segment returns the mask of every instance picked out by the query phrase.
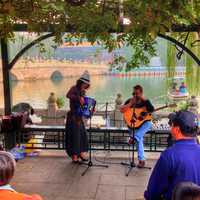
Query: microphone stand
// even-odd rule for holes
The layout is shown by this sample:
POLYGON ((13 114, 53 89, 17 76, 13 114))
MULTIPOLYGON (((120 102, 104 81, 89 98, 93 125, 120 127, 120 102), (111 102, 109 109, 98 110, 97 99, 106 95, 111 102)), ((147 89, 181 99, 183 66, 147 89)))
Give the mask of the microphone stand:
POLYGON ((131 136, 133 140, 132 149, 131 154, 132 152, 132 156, 127 164, 127 162, 121 162, 122 165, 127 166, 128 166, 128 169, 125 175, 128 176, 134 167, 135 169, 136 167, 136 165, 134 161, 134 151, 135 141, 134 137, 135 133, 134 120, 135 107, 133 105, 132 111, 133 111, 131 119, 131 136))
MULTIPOLYGON (((134 117, 135 111, 135 107, 134 105, 132 109, 133 113, 131 119, 131 135, 133 138, 132 137, 133 141, 132 148, 131 154, 132 152, 132 157, 130 158, 128 163, 126 162, 121 162, 121 165, 128 166, 128 169, 126 173, 125 174, 126 176, 130 176, 129 175, 133 168, 138 168, 135 163, 134 159, 134 155, 135 139, 135 121, 134 119, 135 115, 134 117)), ((147 169, 152 169, 149 167, 142 167, 140 168, 147 169)))
POLYGON ((91 167, 103 167, 108 168, 108 165, 96 164, 95 165, 92 161, 92 143, 91 145, 92 141, 92 136, 91 127, 92 129, 91 125, 91 121, 92 115, 94 111, 95 108, 94 107, 92 111, 90 111, 91 113, 89 120, 89 132, 88 130, 89 136, 89 159, 88 163, 82 163, 80 164, 87 165, 87 168, 82 172, 81 176, 84 176, 91 167))

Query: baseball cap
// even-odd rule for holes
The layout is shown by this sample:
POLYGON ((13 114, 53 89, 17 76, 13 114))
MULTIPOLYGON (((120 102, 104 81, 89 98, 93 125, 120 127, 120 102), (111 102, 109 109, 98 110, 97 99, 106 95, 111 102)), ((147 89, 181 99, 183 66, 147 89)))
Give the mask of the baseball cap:
POLYGON ((193 113, 189 111, 180 111, 172 113, 168 116, 169 120, 169 124, 171 125, 172 123, 175 124, 176 124, 182 128, 182 132, 183 131, 186 133, 194 132, 195 128, 197 131, 198 125, 198 117, 193 113))

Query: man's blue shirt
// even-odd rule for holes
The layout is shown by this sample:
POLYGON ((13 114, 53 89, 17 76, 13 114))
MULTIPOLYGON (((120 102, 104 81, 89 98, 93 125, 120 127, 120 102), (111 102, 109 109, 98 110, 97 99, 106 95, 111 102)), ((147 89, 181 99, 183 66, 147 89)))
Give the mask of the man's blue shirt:
POLYGON ((177 183, 182 182, 189 181, 200 185, 200 145, 197 144, 195 139, 185 139, 176 141, 174 145, 164 151, 161 155, 154 168, 149 181, 148 185, 147 190, 144 195, 146 200, 159 200, 162 194, 165 200, 171 200, 172 192, 177 183))

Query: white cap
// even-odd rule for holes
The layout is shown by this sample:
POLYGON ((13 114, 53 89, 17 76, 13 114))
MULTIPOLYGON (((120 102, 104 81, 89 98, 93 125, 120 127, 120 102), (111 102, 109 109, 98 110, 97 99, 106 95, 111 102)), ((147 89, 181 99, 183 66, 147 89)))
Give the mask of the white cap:
POLYGON ((81 76, 79 80, 80 80, 87 84, 90 84, 90 75, 88 71, 87 70, 85 71, 84 72, 81 76))

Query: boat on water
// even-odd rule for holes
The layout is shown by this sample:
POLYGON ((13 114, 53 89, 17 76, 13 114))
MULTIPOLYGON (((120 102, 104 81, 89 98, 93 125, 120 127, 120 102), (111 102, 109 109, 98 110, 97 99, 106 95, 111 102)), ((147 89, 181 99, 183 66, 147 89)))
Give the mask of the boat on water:
POLYGON ((188 92, 184 93, 178 92, 168 92, 169 99, 170 98, 176 100, 184 100, 188 98, 189 97, 189 93, 188 92))
POLYGON ((186 100, 189 96, 189 92, 187 91, 187 87, 186 87, 184 78, 182 77, 174 77, 172 81, 172 86, 170 88, 168 92, 168 96, 170 99, 177 100, 186 100))

